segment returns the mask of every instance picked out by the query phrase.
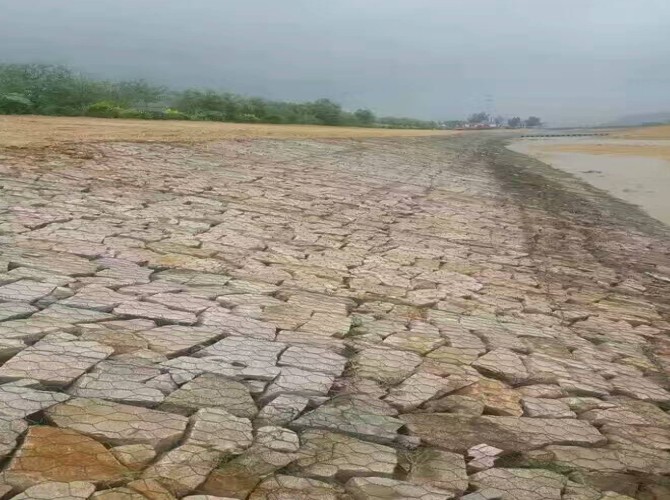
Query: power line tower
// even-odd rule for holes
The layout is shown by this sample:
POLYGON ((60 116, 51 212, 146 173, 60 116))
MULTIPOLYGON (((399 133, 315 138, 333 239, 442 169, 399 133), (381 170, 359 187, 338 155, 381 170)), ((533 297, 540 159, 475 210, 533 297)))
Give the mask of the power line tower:
POLYGON ((495 114, 495 105, 493 95, 489 94, 486 94, 484 98, 484 104, 485 112, 488 114, 490 123, 493 123, 494 118, 495 114))

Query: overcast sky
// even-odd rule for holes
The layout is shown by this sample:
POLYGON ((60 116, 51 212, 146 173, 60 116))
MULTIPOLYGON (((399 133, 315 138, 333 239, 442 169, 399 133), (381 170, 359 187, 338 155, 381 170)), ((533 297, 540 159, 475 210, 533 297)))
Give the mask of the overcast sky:
POLYGON ((198 86, 281 99, 306 100, 328 96, 348 108, 369 107, 379 113, 438 119, 459 118, 488 106, 504 116, 536 114, 553 124, 594 123, 633 113, 670 111, 670 0, 0 0, 0 61, 61 63, 104 78, 144 78, 175 87, 198 86))

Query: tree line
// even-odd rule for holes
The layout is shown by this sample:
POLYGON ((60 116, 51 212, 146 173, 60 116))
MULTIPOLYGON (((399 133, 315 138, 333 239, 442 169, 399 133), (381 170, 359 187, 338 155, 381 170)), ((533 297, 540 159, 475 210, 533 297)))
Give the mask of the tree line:
POLYGON ((440 128, 438 122, 399 117, 378 117, 369 109, 359 109, 352 112, 344 110, 340 104, 326 98, 308 102, 291 102, 249 97, 233 93, 199 89, 174 90, 142 80, 114 81, 96 79, 63 66, 39 64, 14 64, 0 63, 0 114, 30 114, 68 116, 88 116, 113 118, 164 119, 198 120, 255 123, 303 124, 401 128, 440 128))
POLYGON ((530 128, 542 126, 542 122, 540 118, 536 116, 530 116, 525 120, 518 116, 506 119, 501 116, 496 116, 494 117, 485 112, 481 112, 477 113, 474 113, 468 117, 467 123, 472 126, 477 125, 494 124, 498 127, 505 126, 509 128, 521 128, 525 127, 530 128))

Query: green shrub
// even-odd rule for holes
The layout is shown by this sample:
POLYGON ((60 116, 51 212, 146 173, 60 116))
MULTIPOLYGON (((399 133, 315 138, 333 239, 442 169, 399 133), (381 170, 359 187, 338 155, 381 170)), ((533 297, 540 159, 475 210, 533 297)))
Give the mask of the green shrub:
POLYGON ((141 114, 140 118, 142 119, 153 120, 157 120, 164 119, 164 115, 163 111, 151 110, 139 110, 137 111, 141 114))
POLYGON ((193 120, 216 121, 226 121, 226 116, 224 112, 218 111, 201 111, 191 115, 193 120))
POLYGON ((88 107, 86 114, 89 116, 107 118, 118 118, 124 110, 113 102, 109 101, 101 101, 93 104, 88 107))
POLYGON ((242 114, 237 121, 243 122, 246 123, 258 123, 261 121, 256 115, 250 114, 242 114))
POLYGON ((164 119, 175 120, 190 120, 190 116, 180 111, 173 109, 169 108, 163 111, 163 115, 164 119))
POLYGON ((274 114, 272 115, 268 115, 265 120, 267 123, 276 124, 281 124, 283 120, 281 116, 274 114))
POLYGON ((28 98, 21 94, 17 93, 0 93, 0 113, 5 114, 29 114, 33 107, 33 103, 28 98))
POLYGON ((143 119, 150 118, 152 117, 147 117, 143 111, 131 108, 129 109, 121 109, 118 116, 119 118, 132 119, 143 119))

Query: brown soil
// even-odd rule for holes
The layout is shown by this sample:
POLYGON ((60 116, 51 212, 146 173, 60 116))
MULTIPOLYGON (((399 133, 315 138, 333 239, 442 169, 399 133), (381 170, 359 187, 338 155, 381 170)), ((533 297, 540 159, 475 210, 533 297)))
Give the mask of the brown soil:
POLYGON ((87 143, 103 141, 162 142, 195 143, 229 139, 252 138, 256 137, 289 139, 312 138, 360 138, 383 137, 410 137, 454 134, 458 132, 434 130, 411 130, 299 125, 243 124, 232 123, 109 119, 78 117, 0 116, 0 147, 31 147, 50 146, 63 143, 87 143))

